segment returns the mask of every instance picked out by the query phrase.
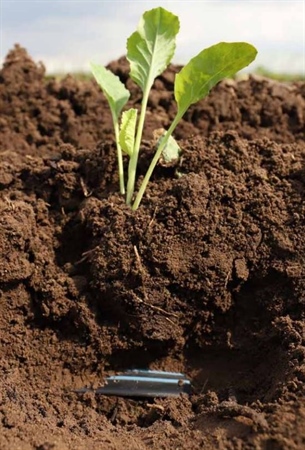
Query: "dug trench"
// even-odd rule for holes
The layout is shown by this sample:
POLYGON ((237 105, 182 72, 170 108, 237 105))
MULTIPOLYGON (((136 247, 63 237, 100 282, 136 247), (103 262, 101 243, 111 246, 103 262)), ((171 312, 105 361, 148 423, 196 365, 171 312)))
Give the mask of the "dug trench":
MULTIPOLYGON (((226 81, 218 85, 207 99, 192 107, 177 130, 176 135, 183 155, 174 167, 158 165, 139 210, 132 212, 118 193, 118 179, 110 115, 103 97, 93 81, 79 81, 69 76, 60 81, 45 78, 44 66, 33 62, 24 49, 18 46, 8 54, 0 76, 1 141, 0 194, 0 340, 0 449, 170 449, 302 449, 305 445, 304 419, 305 415, 304 219, 305 165, 305 83, 286 84, 252 76, 240 81, 226 81), (160 399, 133 399, 101 396, 90 392, 80 395, 73 392, 79 387, 101 385, 104 376, 135 367, 184 372, 192 382, 193 390, 190 396, 160 399)), ((149 104, 148 119, 138 170, 139 183, 145 172, 154 150, 152 142, 153 129, 167 127, 174 113, 173 82, 177 67, 172 66, 156 80, 149 104)), ((133 91, 133 106, 139 105, 140 93, 129 79, 127 61, 123 58, 109 65, 133 91)))

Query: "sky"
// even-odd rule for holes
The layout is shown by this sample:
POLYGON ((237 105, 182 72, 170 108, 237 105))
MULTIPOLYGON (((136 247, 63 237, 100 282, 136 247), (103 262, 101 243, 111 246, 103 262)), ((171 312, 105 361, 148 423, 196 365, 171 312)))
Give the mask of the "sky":
POLYGON ((180 20, 180 28, 174 62, 180 64, 184 64, 203 49, 221 41, 247 41, 258 48, 258 56, 251 68, 262 66, 273 71, 305 74, 305 0, 132 0, 0 0, 0 53, 1 63, 10 49, 17 43, 26 48, 35 61, 43 61, 49 73, 79 71, 88 70, 90 61, 105 64, 125 54, 126 40, 135 29, 143 12, 155 7, 161 6, 178 15, 180 20))

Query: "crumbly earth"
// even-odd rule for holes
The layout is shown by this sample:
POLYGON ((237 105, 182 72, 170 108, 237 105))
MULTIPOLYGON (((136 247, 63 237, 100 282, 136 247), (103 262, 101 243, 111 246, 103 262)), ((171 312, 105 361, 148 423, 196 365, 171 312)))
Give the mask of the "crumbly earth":
MULTIPOLYGON (((190 108, 175 135, 182 149, 182 156, 175 167, 158 166, 138 212, 132 212, 119 194, 115 152, 110 114, 104 98, 93 81, 78 81, 69 76, 62 80, 46 80, 43 65, 34 63, 23 48, 16 46, 8 55, 0 75, 0 386, 0 446, 2 450, 161 449, 251 449, 280 450, 305 448, 305 221, 305 83, 284 84, 252 76, 247 80, 221 82, 205 100, 190 108), (184 372, 192 382, 193 394, 172 399, 129 399, 101 396, 91 392, 81 395, 74 392, 79 387, 100 385, 104 377, 130 368, 145 368, 184 372)), ((138 174, 141 180, 153 152, 152 138, 154 128, 167 127, 175 112, 173 83, 178 67, 170 67, 155 83, 151 96, 138 174)), ((122 58, 110 66, 133 92, 130 105, 138 106, 142 95, 129 78, 126 60, 122 58)))

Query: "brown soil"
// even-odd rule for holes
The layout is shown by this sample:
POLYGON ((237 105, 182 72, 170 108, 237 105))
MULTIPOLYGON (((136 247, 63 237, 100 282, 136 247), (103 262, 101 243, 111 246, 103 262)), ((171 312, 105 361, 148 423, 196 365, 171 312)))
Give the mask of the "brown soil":
MULTIPOLYGON (((17 47, 8 55, 0 76, 0 340, 0 450, 161 449, 305 449, 305 268, 305 143, 305 83, 283 84, 255 76, 241 82, 229 81, 219 84, 208 98, 191 108, 176 133, 184 154, 177 167, 158 167, 137 213, 127 208, 117 191, 118 182, 110 116, 105 100, 93 81, 80 82, 69 76, 61 81, 45 80, 43 66, 35 64, 22 48, 17 47), (193 395, 174 399, 139 400, 100 396, 93 393, 78 395, 72 391, 87 385, 98 386, 105 376, 129 368, 146 368, 181 371, 187 374, 193 385, 193 395)), ((138 174, 143 176, 152 152, 152 130, 167 126, 174 114, 173 83, 176 67, 171 67, 155 84, 150 100, 146 133, 138 174)), ((141 94, 129 79, 126 59, 110 65, 133 92, 133 104, 138 105, 141 94)))

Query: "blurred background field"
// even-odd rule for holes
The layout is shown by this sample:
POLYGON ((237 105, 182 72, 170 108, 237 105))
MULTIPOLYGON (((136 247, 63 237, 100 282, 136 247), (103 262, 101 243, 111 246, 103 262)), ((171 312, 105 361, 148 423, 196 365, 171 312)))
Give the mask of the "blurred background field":
POLYGON ((64 74, 70 72, 87 75, 90 60, 105 64, 125 54, 126 38, 134 31, 143 12, 154 7, 163 6, 180 17, 181 26, 174 63, 183 64, 202 49, 221 41, 247 41, 256 46, 259 52, 256 62, 251 67, 250 71, 277 78, 291 80, 305 78, 305 0, 193 0, 187 1, 153 0, 13 0, 1 0, 1 32, 0 37, 1 63, 9 50, 17 43, 26 48, 35 61, 43 61, 49 74, 64 74))

